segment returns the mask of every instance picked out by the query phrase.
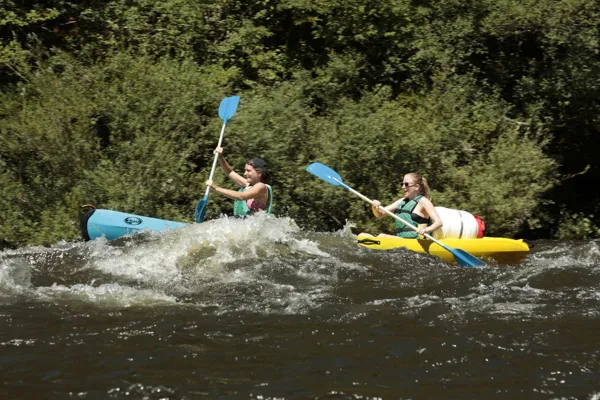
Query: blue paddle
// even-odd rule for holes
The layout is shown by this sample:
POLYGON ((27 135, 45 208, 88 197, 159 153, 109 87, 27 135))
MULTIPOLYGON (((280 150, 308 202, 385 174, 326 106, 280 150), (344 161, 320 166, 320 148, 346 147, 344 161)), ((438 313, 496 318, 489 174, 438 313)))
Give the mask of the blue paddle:
MULTIPOLYGON (((347 185, 343 183, 342 178, 332 169, 320 163, 315 162, 309 165, 306 169, 308 172, 320 178, 326 182, 335 186, 340 186, 348 190, 369 203, 373 205, 373 201, 360 193, 351 188, 347 185)), ((435 239, 425 232, 424 236, 436 243, 452 254, 455 258, 458 264, 462 267, 469 267, 486 266, 486 263, 463 250, 451 248, 435 239)), ((416 231, 418 229, 395 214, 380 206, 380 210, 393 217, 403 223, 408 227, 416 231)))
MULTIPOLYGON (((218 142, 217 147, 221 147, 224 133, 227 122, 235 114, 240 98, 239 96, 232 96, 223 99, 220 104, 218 113, 223 122, 222 128, 218 142)), ((209 195, 210 187, 207 186, 203 199, 199 201, 195 209, 195 221, 200 224, 204 219, 209 195)), ((218 154, 215 153, 211 171, 208 179, 212 181, 218 158, 218 154)))

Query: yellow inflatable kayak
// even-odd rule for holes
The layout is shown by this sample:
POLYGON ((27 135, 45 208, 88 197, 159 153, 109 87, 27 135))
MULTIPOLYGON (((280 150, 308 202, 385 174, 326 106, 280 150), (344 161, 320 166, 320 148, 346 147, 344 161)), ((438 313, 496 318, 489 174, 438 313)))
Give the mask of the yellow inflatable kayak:
MULTIPOLYGON (((523 261, 530 251, 528 244, 521 239, 515 239, 492 237, 482 237, 484 238, 462 239, 442 239, 439 241, 454 249, 461 249, 476 257, 486 259, 492 259, 499 262, 510 263, 519 263, 523 261)), ((358 235, 358 244, 364 247, 381 250, 389 250, 403 247, 419 253, 426 253, 438 257, 447 262, 456 263, 455 257, 449 252, 431 240, 423 239, 407 239, 396 237, 377 237, 358 235)))

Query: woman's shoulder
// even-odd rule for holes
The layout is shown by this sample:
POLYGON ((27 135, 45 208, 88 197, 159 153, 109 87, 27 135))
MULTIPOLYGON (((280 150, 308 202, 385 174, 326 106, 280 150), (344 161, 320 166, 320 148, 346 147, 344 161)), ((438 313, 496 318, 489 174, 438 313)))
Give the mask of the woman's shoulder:
POLYGON ((425 196, 421 195, 420 199, 419 199, 418 203, 423 205, 424 206, 433 206, 433 204, 431 200, 425 196))
POLYGON ((267 192, 271 190, 271 187, 267 184, 263 182, 258 182, 252 186, 253 189, 259 192, 267 192))
POLYGON ((265 189, 269 186, 263 182, 258 182, 256 183, 251 187, 254 187, 260 189, 265 189))

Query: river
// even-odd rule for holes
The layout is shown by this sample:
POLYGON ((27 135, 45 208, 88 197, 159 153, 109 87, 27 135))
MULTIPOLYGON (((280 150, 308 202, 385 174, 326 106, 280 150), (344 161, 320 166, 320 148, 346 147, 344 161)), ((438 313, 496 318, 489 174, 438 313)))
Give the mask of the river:
POLYGON ((600 399, 600 241, 535 241, 529 256, 519 265, 490 264, 487 268, 461 268, 438 259, 406 250, 381 251, 359 247, 349 227, 333 233, 304 232, 291 219, 262 216, 240 220, 226 217, 168 232, 145 234, 111 242, 101 239, 88 242, 61 242, 49 247, 28 247, 0 252, 0 394, 7 399, 532 399, 600 399))

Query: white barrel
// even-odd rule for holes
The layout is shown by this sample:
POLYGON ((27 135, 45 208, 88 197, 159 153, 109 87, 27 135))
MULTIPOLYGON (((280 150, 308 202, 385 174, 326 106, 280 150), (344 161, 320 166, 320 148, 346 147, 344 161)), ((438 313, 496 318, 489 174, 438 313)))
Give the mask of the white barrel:
POLYGON ((474 216, 467 211, 435 206, 435 208, 443 223, 443 227, 433 232, 432 236, 436 239, 445 239, 456 238, 460 239, 477 238, 479 226, 474 216))

